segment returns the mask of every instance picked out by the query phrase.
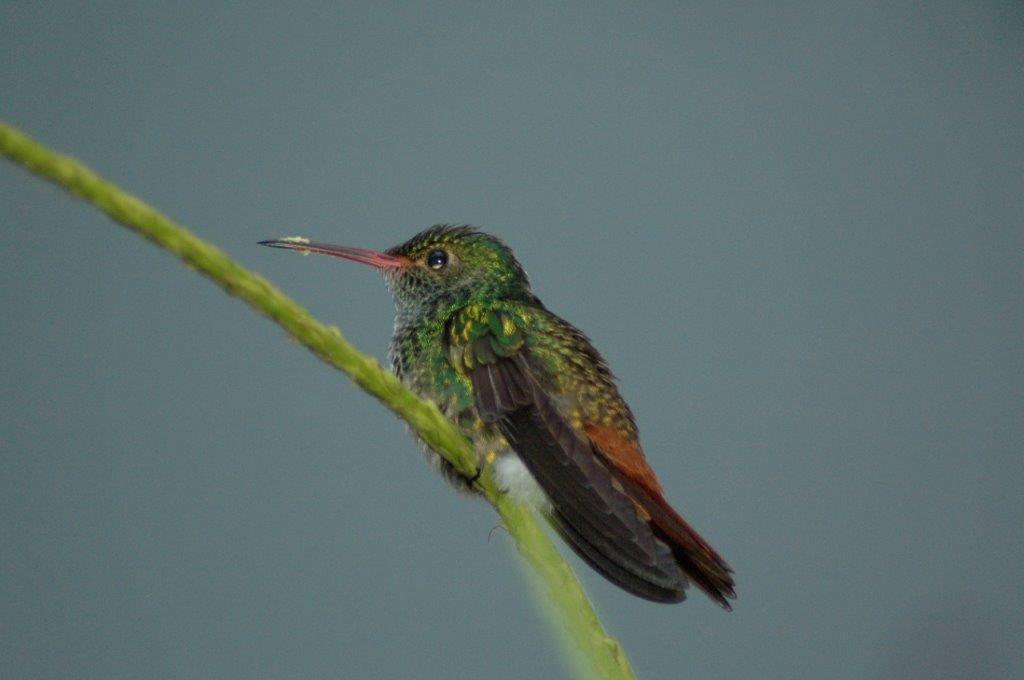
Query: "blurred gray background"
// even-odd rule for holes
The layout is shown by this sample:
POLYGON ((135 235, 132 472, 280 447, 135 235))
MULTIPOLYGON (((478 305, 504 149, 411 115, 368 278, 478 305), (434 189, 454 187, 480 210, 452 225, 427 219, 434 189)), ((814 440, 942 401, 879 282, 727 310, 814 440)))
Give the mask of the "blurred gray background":
MULTIPOLYGON (((580 576, 643 678, 1024 678, 1024 464, 1024 265, 1024 8, 1017 2, 646 4, 323 3, 0 3, 0 8, 0 117, 85 162, 270 278, 365 349, 383 358, 391 327, 392 302, 378 277, 359 265, 260 249, 257 240, 294 233, 345 244, 384 248, 437 221, 481 224, 514 247, 547 305, 587 331, 610 361, 639 420, 646 448, 672 499, 735 567, 740 599, 728 615, 696 593, 682 606, 657 606, 623 594, 587 570, 580 576)), ((401 422, 232 298, 83 204, 6 163, 0 165, 0 211, 4 256, 0 274, 0 675, 4 678, 554 678, 566 672, 527 594, 510 542, 486 504, 457 497, 427 470, 401 422)))

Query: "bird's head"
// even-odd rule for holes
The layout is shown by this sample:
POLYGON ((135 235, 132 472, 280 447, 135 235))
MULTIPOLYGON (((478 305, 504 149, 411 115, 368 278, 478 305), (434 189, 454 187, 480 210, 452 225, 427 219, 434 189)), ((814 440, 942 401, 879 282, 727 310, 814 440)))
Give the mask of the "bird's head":
POLYGON ((293 237, 260 242, 263 245, 334 256, 367 264, 380 270, 393 294, 400 314, 417 314, 444 306, 460 306, 468 303, 499 299, 532 300, 527 275, 509 248, 500 239, 467 226, 438 225, 422 231, 403 243, 382 252, 352 247, 330 245, 293 237))

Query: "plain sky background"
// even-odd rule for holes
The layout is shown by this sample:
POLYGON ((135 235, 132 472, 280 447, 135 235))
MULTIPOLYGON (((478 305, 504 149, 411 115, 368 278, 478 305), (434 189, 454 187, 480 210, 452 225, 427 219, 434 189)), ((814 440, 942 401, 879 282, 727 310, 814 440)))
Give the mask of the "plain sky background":
MULTIPOLYGON (((1024 203, 1024 12, 1019 2, 799 3, 76 3, 0 2, 0 117, 95 168, 271 279, 366 350, 383 359, 392 323, 392 302, 377 275, 354 264, 258 248, 257 240, 294 233, 345 244, 385 248, 438 221, 480 224, 513 246, 546 304, 585 330, 614 367, 669 497, 735 567, 739 598, 729 615, 695 592, 683 606, 660 606, 629 597, 586 570, 582 580, 642 678, 1024 678, 1024 203)), ((0 165, 0 319, 0 678, 555 678, 566 672, 524 588, 510 543, 487 505, 457 496, 430 474, 401 422, 232 298, 83 204, 6 163, 0 165)))

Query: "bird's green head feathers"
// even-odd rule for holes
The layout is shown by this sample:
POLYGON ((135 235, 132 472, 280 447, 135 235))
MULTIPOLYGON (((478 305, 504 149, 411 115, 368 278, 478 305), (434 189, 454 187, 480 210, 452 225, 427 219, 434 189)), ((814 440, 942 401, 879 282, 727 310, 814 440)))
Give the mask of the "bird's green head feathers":
POLYGON ((381 270, 395 298, 399 316, 405 318, 446 308, 454 309, 467 304, 506 299, 539 303, 532 295, 526 274, 510 249, 499 239, 468 226, 437 225, 421 232, 405 242, 384 252, 362 248, 314 242, 302 237, 291 237, 262 241, 261 245, 298 251, 305 254, 318 253, 360 262, 381 270))
POLYGON ((419 233, 405 242, 386 251, 386 255, 397 258, 402 262, 401 266, 383 268, 384 275, 400 310, 413 313, 442 305, 459 305, 496 299, 532 299, 527 275, 509 247, 495 237, 468 226, 437 225, 419 233))

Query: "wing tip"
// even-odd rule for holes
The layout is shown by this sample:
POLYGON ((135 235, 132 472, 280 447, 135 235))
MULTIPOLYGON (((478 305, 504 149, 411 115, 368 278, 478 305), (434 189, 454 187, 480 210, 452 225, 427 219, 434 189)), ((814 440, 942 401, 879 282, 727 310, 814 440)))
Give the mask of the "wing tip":
POLYGON ((557 509, 552 508, 550 512, 544 513, 551 525, 569 546, 581 559, 612 584, 633 595, 649 601, 668 604, 681 602, 686 599, 687 580, 680 572, 676 571, 676 577, 670 580, 655 579, 651 574, 645 575, 638 572, 638 564, 629 565, 622 563, 612 555, 607 554, 585 536, 557 509))
POLYGON ((706 593, 711 600, 727 612, 732 612, 733 608, 729 600, 735 600, 737 596, 734 589, 730 587, 731 588, 717 590, 712 592, 705 590, 706 593))

